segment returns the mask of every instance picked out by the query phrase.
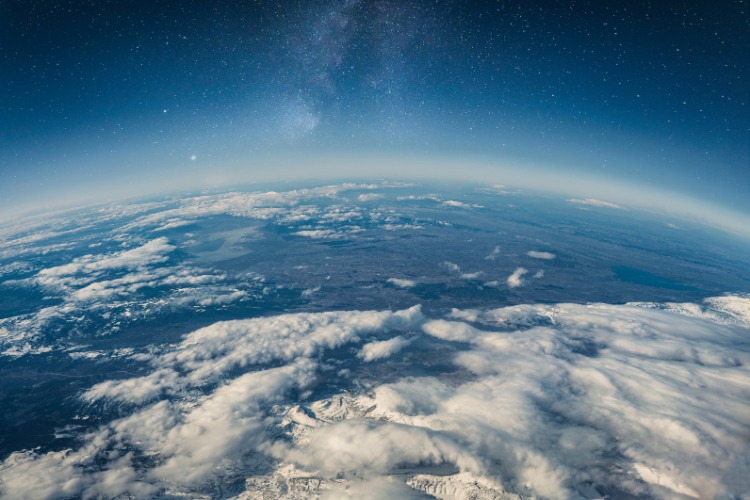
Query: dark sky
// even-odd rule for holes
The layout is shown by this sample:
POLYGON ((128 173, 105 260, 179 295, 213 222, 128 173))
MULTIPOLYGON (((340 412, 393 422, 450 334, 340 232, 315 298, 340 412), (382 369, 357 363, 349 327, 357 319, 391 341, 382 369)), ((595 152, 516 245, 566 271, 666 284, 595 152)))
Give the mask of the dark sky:
MULTIPOLYGON (((91 191, 116 191, 116 186, 149 184, 167 189, 178 179, 229 179, 241 168, 246 180, 274 156, 295 157, 301 170, 310 155, 354 158, 383 153, 422 158, 469 157, 518 165, 539 165, 575 176, 601 175, 677 192, 750 213, 750 114, 748 110, 750 28, 746 1, 711 2, 505 1, 492 2, 364 1, 283 2, 79 1, 0 0, 0 210, 29 208, 42 199, 71 200, 91 191)), ((369 172, 353 163, 342 173, 365 177, 369 172)), ((278 178, 293 178, 299 171, 281 169, 278 178)))

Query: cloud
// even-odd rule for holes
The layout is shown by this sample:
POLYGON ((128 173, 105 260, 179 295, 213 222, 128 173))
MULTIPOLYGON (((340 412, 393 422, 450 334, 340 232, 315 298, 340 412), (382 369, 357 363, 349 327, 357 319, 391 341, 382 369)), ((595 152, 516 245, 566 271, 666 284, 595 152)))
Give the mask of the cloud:
POLYGON ((523 276, 528 273, 527 269, 522 267, 518 267, 507 279, 507 283, 510 288, 516 288, 524 284, 523 276))
POLYGON ((393 278, 388 278, 387 282, 395 286, 402 288, 411 288, 417 285, 416 281, 407 279, 393 278))
POLYGON ((444 498, 469 497, 500 498, 741 497, 750 487, 745 471, 749 455, 746 415, 750 414, 750 352, 746 343, 750 326, 750 296, 726 295, 695 304, 527 304, 500 308, 452 310, 448 318, 426 318, 417 307, 400 311, 351 311, 289 314, 215 323, 197 330, 148 358, 141 375, 98 383, 82 396, 98 416, 102 407, 114 407, 119 417, 79 434, 76 447, 63 451, 14 452, 0 466, 0 495, 11 497, 48 497, 113 495, 154 496, 164 493, 195 497, 213 492, 225 477, 245 482, 245 495, 339 498, 387 495, 399 498, 420 492, 444 498), (336 388, 335 375, 353 382, 336 388), (407 356, 400 354, 408 338, 413 342, 407 356), (385 383, 375 375, 378 369, 389 375, 385 383), (383 365, 362 364, 377 358, 383 365), (344 358, 346 349, 359 355, 344 358))
POLYGON ((443 320, 434 320, 426 323, 422 326, 423 331, 429 335, 445 340, 460 341, 471 341, 477 334, 477 330, 469 325, 461 322, 451 322, 443 320))
POLYGON ((315 293, 319 291, 320 291, 321 287, 319 284, 318 286, 306 289, 302 291, 301 295, 306 298, 310 297, 315 293))
POLYGON ((555 259, 556 255, 549 252, 537 251, 528 251, 527 256, 537 259, 550 260, 555 259))
POLYGON ((450 272, 457 273, 461 271, 461 269, 457 264, 447 261, 445 261, 440 265, 450 272))
POLYGON ((38 274, 37 279, 41 285, 65 285, 65 276, 82 275, 97 275, 103 271, 115 269, 137 269, 146 267, 150 265, 165 263, 168 259, 167 255, 176 248, 168 242, 167 238, 158 238, 133 249, 107 255, 86 255, 76 259, 71 263, 41 270, 38 274))
MULTIPOLYGON (((218 215, 231 215, 237 217, 265 220, 277 219, 282 221, 297 214, 306 214, 306 220, 319 214, 322 205, 319 201, 336 199, 343 193, 354 190, 375 190, 385 188, 398 188, 407 186, 391 183, 344 183, 338 184, 279 192, 275 191, 259 192, 237 192, 181 198, 176 207, 164 209, 139 217, 122 227, 123 232, 148 227, 158 227, 170 221, 188 219, 193 220, 218 215), (314 206, 300 207, 304 202, 316 202, 314 206)), ((333 206, 331 212, 342 208, 333 206)))
POLYGON ((310 433, 308 445, 303 448, 284 449, 283 445, 275 447, 274 452, 279 457, 296 463, 329 476, 333 476, 341 471, 369 476, 383 474, 403 464, 454 464, 462 470, 479 472, 482 468, 480 463, 459 444, 446 435, 433 432, 429 429, 392 423, 384 423, 367 419, 352 419, 315 429, 310 433))
POLYGON ((188 308, 196 310, 209 307, 221 308, 234 303, 258 298, 267 292, 263 277, 249 273, 234 275, 180 263, 174 255, 176 247, 165 238, 157 238, 130 249, 102 254, 88 254, 74 259, 69 263, 39 270, 36 274, 19 282, 25 286, 43 288, 48 299, 54 299, 59 303, 22 315, 0 319, 0 329, 9 332, 0 338, 0 355, 15 357, 69 347, 68 336, 76 336, 79 329, 95 324, 98 335, 112 335, 129 323, 146 319, 160 312, 188 308))
POLYGON ((300 357, 311 356, 323 349, 331 349, 360 339, 360 335, 421 324, 422 316, 418 306, 403 311, 391 312, 340 312, 309 314, 294 314, 265 318, 219 322, 188 334, 177 349, 151 361, 155 369, 150 375, 123 380, 103 382, 94 386, 83 395, 84 399, 91 401, 106 399, 137 402, 144 402, 164 394, 177 394, 192 384, 216 383, 233 370, 257 364, 265 364, 277 361, 290 361, 300 357), (137 386, 148 389, 134 390, 137 386))
POLYGON ((591 206, 607 208, 620 209, 625 209, 621 206, 613 203, 592 198, 580 199, 573 198, 566 201, 569 203, 591 206))
POLYGON ((297 231, 293 234, 300 236, 306 237, 314 239, 342 239, 346 237, 346 233, 339 231, 331 229, 317 229, 313 230, 303 230, 297 231))
POLYGON ((362 202, 366 202, 375 200, 382 199, 383 195, 378 193, 365 193, 361 194, 357 197, 358 201, 362 202))
POLYGON ((462 209, 479 208, 483 207, 481 205, 473 204, 469 204, 455 200, 446 200, 440 204, 447 207, 464 208, 462 209))
MULTIPOLYGON (((93 404, 100 401, 129 404, 130 413, 83 436, 80 449, 48 453, 20 452, 11 455, 0 468, 0 494, 11 497, 96 496, 108 484, 114 492, 146 496, 163 487, 162 482, 189 487, 200 484, 234 464, 238 466, 249 452, 262 449, 277 433, 268 427, 274 420, 274 405, 288 401, 288 393, 302 390, 316 379, 317 354, 377 333, 384 333, 393 329, 406 330, 421 324, 424 320, 418 306, 406 310, 393 312, 361 311, 291 315, 216 323, 187 335, 175 348, 151 359, 152 372, 147 375, 99 383, 84 393, 83 400, 93 404), (130 465, 130 456, 122 450, 136 448, 155 457, 148 467, 130 465), (94 464, 105 464, 105 471, 97 471, 94 464), (283 362, 280 366, 268 367, 273 362, 283 362)), ((409 341, 396 339, 380 343, 394 353, 409 341)), ((375 356, 379 349, 370 347, 375 356)))
POLYGON ((410 340, 399 336, 388 340, 372 342, 364 345, 357 356, 366 362, 373 361, 386 358, 401 351, 404 347, 408 346, 411 342, 410 340))
MULTIPOLYGON (((377 387, 372 396, 362 397, 362 407, 376 407, 369 416, 444 431, 484 458, 483 477, 504 478, 502 487, 516 492, 558 498, 607 494, 664 497, 683 495, 699 498, 736 494, 750 486, 747 479, 738 481, 735 469, 747 447, 747 441, 738 438, 747 428, 734 417, 750 410, 745 388, 750 376, 743 367, 750 359, 748 350, 736 351, 739 340, 747 334, 747 326, 725 325, 661 310, 641 314, 635 306, 557 304, 550 306, 517 306, 493 310, 453 311, 452 316, 484 325, 483 330, 459 321, 430 320, 422 328, 440 339, 468 341, 474 347, 458 352, 454 362, 473 372, 477 378, 457 386, 439 375, 377 387), (598 485, 595 491, 586 484, 598 485)), ((446 481, 442 478, 419 476, 424 491, 446 481)), ((750 306, 750 299, 735 296, 730 299, 741 312, 750 306)))
POLYGON ((396 199, 399 201, 421 201, 426 200, 438 202, 442 202, 442 198, 436 194, 425 194, 423 195, 410 195, 398 196, 396 199))
POLYGON ((323 241, 352 239, 378 229, 393 231, 421 229, 425 223, 391 209, 365 211, 348 203, 341 195, 352 191, 370 200, 383 188, 404 188, 407 184, 380 183, 345 183, 298 190, 232 193, 194 196, 160 202, 108 206, 72 215, 62 212, 44 220, 30 219, 12 229, 0 228, 7 238, 0 242, 0 256, 19 262, 21 256, 55 252, 55 265, 40 269, 37 264, 21 267, 14 265, 0 267, 0 274, 35 273, 34 277, 22 276, 13 285, 41 289, 51 305, 18 316, 0 319, 0 327, 10 334, 0 337, 0 355, 19 356, 45 352, 65 343, 66 337, 96 323, 99 335, 115 334, 129 324, 165 312, 188 308, 199 313, 206 308, 226 308, 232 304, 253 300, 274 290, 262 283, 263 277, 249 273, 231 273, 198 266, 185 260, 192 251, 204 262, 223 260, 249 231, 215 232, 211 234, 225 243, 213 253, 201 249, 198 241, 171 240, 164 236, 144 239, 143 235, 154 234, 188 224, 200 224, 207 218, 222 215, 265 221, 283 228, 284 233, 323 241), (100 238, 95 241, 87 235, 79 241, 62 241, 97 228, 100 238), (119 243, 123 246, 114 251, 112 245, 119 243))
POLYGON ((710 297, 704 300, 702 305, 693 303, 675 303, 635 302, 627 304, 639 307, 650 308, 668 311, 691 317, 704 319, 721 324, 736 325, 750 327, 750 302, 748 294, 728 295, 716 297, 710 297))
POLYGON ((494 247, 494 248, 484 259, 493 261, 497 259, 497 258, 500 254, 500 246, 498 245, 494 247))

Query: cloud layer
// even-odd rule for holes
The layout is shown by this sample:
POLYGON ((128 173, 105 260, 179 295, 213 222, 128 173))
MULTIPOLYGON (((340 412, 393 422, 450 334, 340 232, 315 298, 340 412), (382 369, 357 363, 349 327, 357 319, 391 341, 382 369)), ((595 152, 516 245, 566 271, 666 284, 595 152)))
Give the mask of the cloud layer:
POLYGON ((127 493, 140 498, 167 491, 195 494, 228 476, 245 477, 246 498, 259 493, 277 496, 338 496, 370 491, 405 499, 420 491, 444 498, 468 496, 497 497, 591 498, 631 496, 699 498, 740 495, 750 487, 746 474, 750 404, 750 349, 750 298, 726 295, 698 304, 589 304, 523 305, 493 309, 454 310, 445 318, 426 318, 417 307, 395 312, 356 311, 294 314, 216 323, 195 331, 163 353, 140 358, 149 366, 146 375, 103 381, 80 396, 91 405, 116 405, 121 416, 79 436, 77 448, 62 451, 13 453, 0 467, 0 493, 10 497, 110 496, 127 493), (316 393, 314 388, 338 377, 364 377, 373 367, 403 366, 408 358, 410 371, 385 383, 374 380, 354 391, 316 393), (343 360, 348 368, 337 368, 329 354, 359 343, 343 360), (431 360, 447 351, 450 366, 437 369, 431 360))

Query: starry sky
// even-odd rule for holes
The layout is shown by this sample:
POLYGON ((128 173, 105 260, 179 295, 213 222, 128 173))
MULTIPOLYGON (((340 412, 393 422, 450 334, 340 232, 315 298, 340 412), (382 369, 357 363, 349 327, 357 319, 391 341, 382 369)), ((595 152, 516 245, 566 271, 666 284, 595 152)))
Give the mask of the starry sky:
POLYGON ((431 177, 431 163, 461 178, 473 171, 475 181, 513 171, 516 178, 606 179, 610 186, 627 184, 663 190, 746 214, 750 212, 750 126, 749 97, 750 25, 746 0, 696 1, 415 1, 411 0, 229 1, 96 0, 92 1, 1 0, 0 17, 0 212, 9 213, 82 200, 255 181, 312 179, 323 176, 360 177, 380 175, 388 164, 403 177, 431 177))

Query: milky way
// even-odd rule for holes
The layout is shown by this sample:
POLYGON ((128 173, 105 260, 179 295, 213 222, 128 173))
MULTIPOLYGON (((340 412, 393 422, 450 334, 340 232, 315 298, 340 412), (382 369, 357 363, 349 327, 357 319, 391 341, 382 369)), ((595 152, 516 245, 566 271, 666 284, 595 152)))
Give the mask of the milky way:
MULTIPOLYGON (((524 2, 431 3, 414 1, 244 2, 126 2, 4 2, 0 7, 0 207, 7 212, 38 207, 40 202, 71 202, 102 194, 112 198, 144 192, 144 176, 151 191, 265 180, 280 180, 328 173, 357 178, 380 173, 357 161, 377 155, 430 161, 438 158, 481 159, 490 169, 506 164, 521 172, 536 166, 583 178, 599 176, 665 189, 744 212, 750 209, 748 155, 748 11, 744 1, 728 1, 716 6, 698 2, 524 2)), ((399 170, 406 177, 428 176, 430 171, 407 165, 399 170)))

